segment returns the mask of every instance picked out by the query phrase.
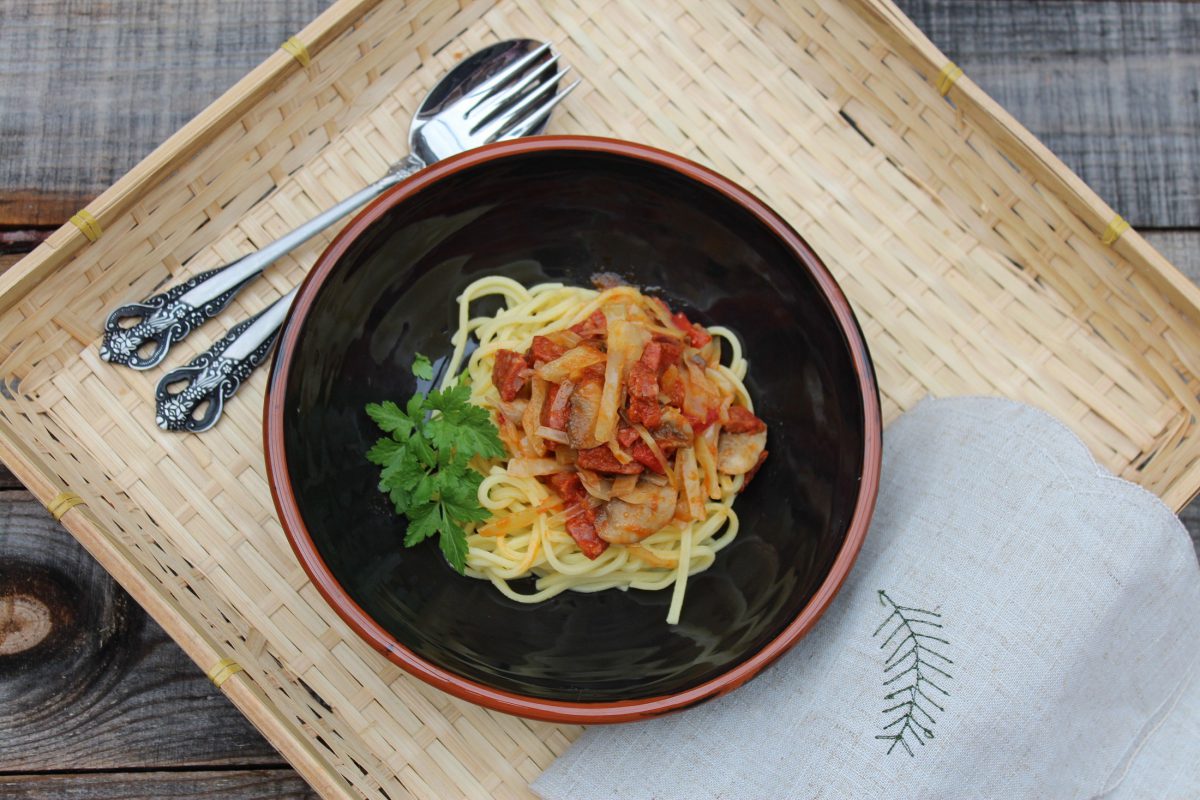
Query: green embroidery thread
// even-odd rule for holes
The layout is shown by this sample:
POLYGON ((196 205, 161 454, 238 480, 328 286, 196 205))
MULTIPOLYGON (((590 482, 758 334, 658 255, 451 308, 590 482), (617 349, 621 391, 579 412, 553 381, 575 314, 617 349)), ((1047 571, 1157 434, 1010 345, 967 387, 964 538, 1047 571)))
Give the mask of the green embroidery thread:
POLYGON ((924 747, 925 739, 934 739, 933 725, 937 724, 930 709, 943 712, 945 708, 930 695, 934 691, 942 702, 950 694, 938 683, 954 679, 941 667, 955 663, 936 648, 940 645, 950 645, 947 640, 926 632, 919 625, 942 630, 941 614, 928 610, 898 605, 881 588, 878 592, 880 604, 892 611, 871 636, 877 637, 886 629, 890 630, 880 647, 881 651, 895 641, 894 648, 884 662, 885 675, 903 666, 902 670, 891 675, 882 684, 891 689, 885 696, 885 703, 894 703, 883 710, 883 714, 898 714, 883 727, 884 733, 874 738, 890 742, 887 753, 891 754, 899 744, 913 757, 912 740, 924 747))

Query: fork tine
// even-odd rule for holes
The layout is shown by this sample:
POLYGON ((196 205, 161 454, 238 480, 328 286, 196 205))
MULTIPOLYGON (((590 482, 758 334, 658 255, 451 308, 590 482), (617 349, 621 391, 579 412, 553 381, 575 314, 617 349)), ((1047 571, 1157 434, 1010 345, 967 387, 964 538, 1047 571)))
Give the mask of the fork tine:
POLYGON ((472 121, 471 133, 485 136, 494 135, 524 118, 529 109, 546 98, 557 86, 560 79, 570 71, 569 67, 545 79, 538 85, 523 95, 510 97, 505 91, 502 102, 477 121, 472 121))
MULTIPOLYGON (((536 69, 529 70, 527 74, 516 83, 496 91, 490 95, 482 98, 464 113, 465 118, 477 117, 485 121, 503 106, 514 102, 534 83, 540 80, 540 76, 544 74, 546 70, 556 64, 560 56, 556 53, 551 59, 538 65, 536 69)), ((555 81, 568 70, 565 70, 549 80, 555 81)))
POLYGON ((527 135, 546 119, 555 107, 571 92, 580 84, 581 80, 577 79, 554 97, 519 123, 515 128, 511 128, 503 134, 503 138, 517 137, 527 135))
POLYGON ((527 93, 517 101, 471 128, 473 134, 479 133, 491 140, 500 135, 504 130, 521 121, 541 103, 546 102, 556 87, 560 77, 568 72, 568 67, 527 93))
POLYGON ((470 97, 481 96, 485 97, 490 95, 516 75, 522 72, 529 66, 542 57, 552 46, 547 42, 481 83, 466 96, 470 97))
POLYGON ((516 120, 515 127, 502 128, 495 134, 489 138, 489 142, 516 138, 527 135, 533 131, 542 121, 546 119, 556 105, 562 101, 581 81, 577 79, 565 89, 522 119, 516 120))

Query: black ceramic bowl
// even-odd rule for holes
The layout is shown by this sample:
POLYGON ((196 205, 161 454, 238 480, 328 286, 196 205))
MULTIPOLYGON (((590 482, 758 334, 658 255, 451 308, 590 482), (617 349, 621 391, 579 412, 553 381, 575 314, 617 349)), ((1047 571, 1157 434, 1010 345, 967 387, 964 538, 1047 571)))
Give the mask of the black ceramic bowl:
POLYGON ((821 262, 794 231, 762 202, 721 176, 679 157, 636 144, 583 137, 548 137, 493 145, 438 163, 390 191, 361 213, 327 249, 304 283, 282 333, 266 402, 265 435, 270 481, 285 532, 316 587, 359 635, 407 671, 460 697, 508 712, 554 721, 599 722, 635 719, 691 705, 742 684, 797 641, 815 622, 842 583, 863 541, 878 488, 881 433, 879 401, 867 350, 847 301, 821 262), (366 402, 408 398, 416 388, 409 369, 415 353, 448 357, 460 290, 480 275, 503 274, 529 285, 551 280, 586 286, 597 271, 611 271, 657 294, 701 323, 727 325, 742 338, 750 364, 746 384, 769 431, 771 456, 736 505, 742 530, 708 570, 690 578, 680 625, 665 624, 670 591, 566 593, 538 605, 511 603, 488 583, 454 574, 431 541, 411 550, 401 547, 404 525, 376 489, 377 471, 363 456, 378 434, 363 410, 366 402))

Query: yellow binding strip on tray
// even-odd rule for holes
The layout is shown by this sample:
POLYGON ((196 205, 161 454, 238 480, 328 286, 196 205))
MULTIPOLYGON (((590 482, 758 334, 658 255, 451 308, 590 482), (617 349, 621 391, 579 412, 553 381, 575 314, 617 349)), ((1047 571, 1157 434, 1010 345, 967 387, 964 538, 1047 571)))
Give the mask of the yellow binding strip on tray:
POLYGON ((218 688, 231 676, 243 670, 243 667, 233 660, 228 658, 224 658, 219 661, 208 671, 207 675, 211 682, 218 688))
POLYGON ((282 43, 281 48, 293 56, 299 62, 301 66, 306 68, 310 65, 311 61, 310 55, 305 44, 297 38, 293 36, 282 43))
POLYGON ((91 213, 86 210, 82 210, 71 217, 69 221, 82 231, 89 241, 94 242, 99 238, 102 233, 102 228, 98 221, 91 213))
POLYGON ((72 492, 64 491, 54 497, 51 502, 47 505, 47 509, 53 518, 57 521, 61 520, 67 511, 76 506, 84 503, 84 500, 77 494, 72 492))
POLYGON ((940 70, 936 84, 939 92, 943 96, 947 95, 950 90, 958 80, 964 73, 963 69, 958 66, 954 62, 950 61, 940 70))
POLYGON ((1109 222, 1102 235, 1102 243, 1106 245, 1112 245, 1132 226, 1122 217, 1118 214, 1109 222))

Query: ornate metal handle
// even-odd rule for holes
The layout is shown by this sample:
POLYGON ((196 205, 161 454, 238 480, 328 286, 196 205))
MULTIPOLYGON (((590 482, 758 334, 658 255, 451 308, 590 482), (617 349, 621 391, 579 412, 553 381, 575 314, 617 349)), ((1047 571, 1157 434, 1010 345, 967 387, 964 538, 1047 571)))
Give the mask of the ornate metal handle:
POLYGON ((138 303, 124 305, 114 310, 107 320, 99 355, 106 361, 140 370, 148 369, 162 362, 173 343, 183 339, 197 327, 218 314, 240 290, 274 261, 424 166, 424 162, 410 154, 392 166, 384 177, 258 251, 224 266, 205 272, 169 290, 138 303), (151 342, 153 346, 147 353, 139 354, 151 342))
POLYGON ((167 373, 159 382, 156 393, 156 422, 161 429, 174 431, 202 432, 212 427, 220 417, 225 403, 257 367, 266 360, 298 289, 294 289, 261 312, 238 324, 223 338, 187 365, 167 373), (171 387, 181 383, 185 384, 174 392, 171 387), (198 416, 197 411, 206 401, 207 405, 198 416))

